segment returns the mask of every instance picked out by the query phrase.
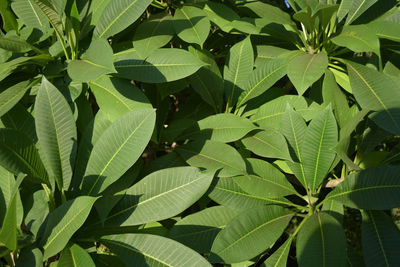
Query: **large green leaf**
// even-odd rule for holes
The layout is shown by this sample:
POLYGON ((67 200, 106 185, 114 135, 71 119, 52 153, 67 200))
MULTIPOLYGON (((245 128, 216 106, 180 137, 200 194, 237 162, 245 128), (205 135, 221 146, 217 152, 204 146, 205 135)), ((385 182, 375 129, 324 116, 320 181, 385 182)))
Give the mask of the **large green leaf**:
POLYGON ((198 140, 182 146, 178 146, 176 150, 186 161, 190 165, 197 167, 205 168, 209 171, 214 172, 220 169, 222 169, 217 175, 221 177, 228 177, 236 175, 242 175, 246 173, 246 167, 243 159, 236 149, 226 144, 220 142, 207 140, 198 140))
POLYGON ((76 244, 74 244, 69 247, 65 248, 60 254, 60 257, 58 262, 57 267, 81 267, 85 266, 90 267, 94 267, 96 266, 90 256, 83 248, 76 244))
POLYGON ((151 54, 155 50, 162 47, 167 44, 173 37, 175 33, 172 23, 172 17, 168 14, 161 13, 150 16, 152 17, 148 20, 146 20, 141 24, 140 24, 136 30, 133 40, 133 45, 141 57, 145 58, 151 54))
POLYGON ((30 44, 26 41, 20 38, 13 36, 9 37, 0 37, 0 48, 3 49, 14 52, 27 52, 32 50, 40 54, 44 52, 30 44))
POLYGON ((174 168, 170 168, 151 173, 126 191, 125 196, 116 206, 105 221, 105 225, 139 225, 144 223, 166 219, 176 215, 183 211, 194 203, 206 192, 212 181, 213 173, 201 173, 197 168, 191 167, 178 167, 174 168))
POLYGON ((25 81, 16 84, 6 89, 0 93, 0 117, 1 117, 15 106, 21 99, 25 94, 28 88, 28 83, 25 81))
POLYGON ((69 63, 67 70, 69 75, 72 79, 77 81, 86 82, 95 80, 104 74, 117 72, 116 71, 113 64, 113 53, 111 48, 107 40, 103 39, 99 39, 92 42, 86 52, 82 55, 80 60, 74 60, 69 63))
POLYGON ((399 166, 379 166, 381 167, 372 168, 347 176, 345 180, 336 187, 332 192, 328 194, 327 199, 335 200, 347 206, 355 208, 381 210, 391 209, 400 205, 400 182, 398 178, 400 170, 399 166))
POLYGON ((151 2, 151 0, 120 0, 116 1, 110 1, 104 10, 99 20, 96 25, 94 32, 94 38, 107 38, 116 34, 120 32, 126 28, 134 22, 140 17, 147 7, 151 2))
POLYGON ((287 59, 278 58, 269 61, 253 71, 246 86, 245 86, 244 90, 239 97, 237 106, 240 107, 248 101, 262 94, 267 90, 286 74, 287 70, 287 59))
POLYGON ((108 5, 112 0, 92 0, 88 11, 88 17, 90 18, 90 22, 93 26, 97 25, 104 11, 108 5))
POLYGON ((379 0, 353 0, 350 8, 348 12, 347 17, 345 24, 350 24, 353 22, 360 16, 369 8, 379 0))
POLYGON ((203 257, 194 251, 175 241, 164 237, 154 235, 142 234, 124 234, 122 235, 104 236, 101 240, 111 251, 118 255, 121 260, 130 267, 134 263, 135 266, 164 266, 185 267, 189 266, 198 267, 206 267, 211 266, 203 257))
POLYGON ((249 175, 233 177, 233 180, 246 192, 254 196, 265 198, 275 198, 298 193, 292 186, 286 179, 285 175, 282 173, 275 167, 271 164, 265 161, 257 159, 248 159, 249 167, 251 170, 249 175))
POLYGON ((186 50, 176 48, 172 49, 160 48, 151 53, 144 61, 141 57, 129 55, 123 57, 119 57, 115 63, 115 66, 118 72, 118 76, 143 82, 152 83, 160 83, 173 81, 184 78, 196 72, 201 67, 205 65, 202 61, 186 50))
POLYGON ((106 188, 118 179, 133 165, 143 152, 149 141, 152 134, 155 122, 155 112, 151 109, 144 109, 131 111, 121 117, 110 126, 105 131, 99 138, 95 144, 89 158, 84 178, 82 182, 82 190, 89 195, 95 195, 102 192, 106 188))
POLYGON ((282 244, 278 250, 277 250, 270 256, 264 261, 264 265, 270 267, 268 266, 275 267, 287 267, 287 261, 290 249, 293 239, 294 238, 290 237, 282 244))
POLYGON ((177 34, 180 38, 186 42, 191 43, 196 43, 202 47, 204 43, 208 36, 210 29, 210 22, 206 14, 202 9, 192 6, 183 6, 182 8, 176 9, 174 14, 173 25, 177 34))
POLYGON ((35 122, 33 117, 31 113, 21 104, 16 104, 15 106, 1 117, 1 121, 6 128, 10 128, 24 133, 33 140, 35 141, 37 140, 35 126, 35 122))
POLYGON ((50 213, 47 219, 47 223, 41 241, 44 251, 44 260, 58 253, 66 246, 72 236, 82 225, 85 221, 96 199, 95 197, 81 196, 68 201, 63 204, 50 213))
POLYGON ((231 23, 235 20, 241 19, 239 15, 235 13, 236 12, 226 5, 222 3, 216 2, 207 1, 203 8, 203 9, 212 23, 218 26, 221 30, 226 32, 228 33, 233 29, 231 23))
POLYGON ((400 105, 398 100, 400 97, 400 88, 398 83, 391 76, 384 74, 365 66, 359 64, 347 62, 347 64, 351 86, 357 101, 363 109, 371 110, 377 112, 371 114, 371 118, 381 127, 386 130, 396 134, 400 134, 400 105))
POLYGON ((325 71, 328 66, 328 58, 325 52, 321 52, 316 54, 308 54, 304 53, 300 54, 292 59, 289 63, 287 69, 287 73, 290 80, 295 87, 299 95, 303 95, 306 90, 323 75, 325 71))
POLYGON ((378 19, 368 24, 367 25, 368 29, 373 30, 376 35, 380 38, 382 38, 398 42, 400 41, 400 34, 398 30, 399 24, 391 21, 381 20, 378 19))
POLYGON ((346 260, 346 240, 342 226, 336 219, 327 213, 323 212, 318 212, 310 217, 305 219, 306 221, 302 226, 298 234, 296 242, 296 253, 298 262, 300 267, 330 267, 345 266, 346 260))
POLYGON ((362 245, 364 260, 367 267, 378 266, 383 266, 387 267, 400 265, 400 255, 398 252, 397 248, 400 241, 400 234, 399 230, 388 215, 381 211, 367 211, 363 213, 363 219, 361 228, 362 232, 362 245))
POLYGON ((10 129, 0 129, 0 164, 9 171, 15 174, 23 173, 27 174, 32 177, 38 179, 38 182, 49 183, 48 177, 35 145, 32 140, 24 134, 16 130, 10 129))
POLYGON ((319 115, 313 119, 307 128, 304 138, 305 140, 300 148, 300 151, 306 177, 308 187, 314 192, 322 182, 329 171, 336 154, 333 149, 336 146, 338 138, 338 131, 336 121, 330 105, 319 115))
POLYGON ((36 5, 37 3, 37 5, 46 17, 49 22, 54 29, 60 42, 64 42, 64 40, 63 25, 61 15, 59 14, 55 5, 52 0, 33 0, 36 5))
POLYGON ((250 259, 258 255, 269 247, 278 239, 288 224, 293 215, 293 214, 283 208, 276 206, 270 206, 266 207, 260 207, 249 210, 241 214, 231 221, 223 230, 219 232, 212 246, 212 253, 210 257, 210 262, 216 262, 235 263, 250 259))
POLYGON ((91 89, 95 96, 97 103, 102 110, 102 111, 106 112, 111 119, 115 120, 126 113, 133 110, 137 110, 145 108, 152 108, 152 106, 147 98, 140 89, 132 85, 129 81, 113 77, 103 76, 96 80, 89 83, 91 89))
POLYGON ((35 101, 35 124, 40 148, 39 153, 51 178, 55 180, 60 189, 68 190, 71 181, 76 152, 77 142, 77 132, 73 115, 69 105, 62 93, 43 76, 42 82, 35 101))
POLYGON ((240 42, 236 44, 230 49, 229 54, 226 60, 224 68, 224 81, 225 95, 228 101, 228 105, 232 106, 236 103, 239 96, 245 88, 248 82, 248 79, 252 72, 254 63, 254 54, 251 42, 250 37, 248 37, 240 42))
POLYGON ((168 233, 168 237, 173 239, 195 250, 200 253, 209 253, 211 249, 214 240, 219 231, 225 227, 228 222, 238 215, 238 212, 222 206, 214 206, 203 210, 185 217, 176 223, 168 233))
POLYGON ((337 36, 331 39, 333 43, 334 43, 340 46, 346 47, 355 52, 373 52, 379 55, 379 47, 380 47, 378 38, 373 31, 370 30, 367 26, 363 25, 350 25, 343 28, 342 32, 337 36))

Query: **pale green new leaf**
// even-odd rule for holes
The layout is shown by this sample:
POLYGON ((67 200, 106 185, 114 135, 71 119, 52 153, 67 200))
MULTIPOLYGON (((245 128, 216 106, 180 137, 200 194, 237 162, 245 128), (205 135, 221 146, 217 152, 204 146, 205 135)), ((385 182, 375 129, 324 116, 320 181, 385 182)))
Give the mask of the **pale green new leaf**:
POLYGON ((152 106, 147 98, 140 89, 132 85, 129 81, 113 77, 103 76, 98 79, 89 83, 91 89, 95 96, 97 103, 104 113, 105 111, 113 121, 117 119, 121 116, 130 111, 134 110, 147 109, 152 108, 152 106))
POLYGON ((68 190, 71 181, 75 159, 77 143, 77 132, 73 115, 69 105, 67 101, 60 91, 43 76, 42 82, 35 101, 35 126, 40 148, 39 153, 44 163, 49 176, 57 182, 59 189, 68 190))
POLYGON ((182 146, 178 146, 176 150, 186 161, 189 165, 197 167, 206 168, 208 171, 213 172, 222 169, 218 174, 219 177, 228 177, 238 175, 242 175, 246 173, 246 168, 245 163, 238 151, 229 145, 220 142, 208 140, 198 140, 182 146))
POLYGON ((122 116, 106 129, 94 146, 89 158, 84 178, 82 182, 82 190, 89 195, 97 195, 118 179, 133 165, 143 152, 149 141, 152 134, 155 123, 155 112, 151 109, 144 109, 131 111, 122 116))
POLYGON ((341 33, 337 36, 330 40, 335 44, 341 46, 346 47, 355 52, 373 52, 378 55, 380 54, 379 49, 380 47, 379 40, 375 33, 368 28, 367 26, 363 25, 350 25, 344 27, 341 33))
POLYGON ((400 99, 400 87, 393 77, 379 72, 370 68, 359 64, 347 62, 347 64, 351 86, 355 97, 361 108, 377 112, 370 115, 373 121, 378 124, 382 128, 395 134, 400 134, 400 105, 398 99, 400 99))
POLYGON ((400 242, 400 234, 399 230, 393 222, 392 218, 390 217, 382 211, 366 211, 362 213, 363 215, 363 219, 361 227, 363 256, 367 267, 379 266, 383 266, 387 267, 400 265, 400 255, 398 252, 397 247, 400 242))
POLYGON ((107 38, 116 34, 120 32, 129 26, 137 20, 143 13, 147 7, 151 2, 151 0, 115 0, 110 2, 105 8, 100 18, 96 24, 96 27, 94 31, 94 38, 107 38))
POLYGON ((85 221, 96 199, 95 197, 81 196, 68 201, 63 204, 50 213, 48 217, 46 226, 41 241, 44 251, 43 259, 47 259, 61 251, 67 244, 72 236, 82 225, 85 221))
POLYGON ((265 207, 260 207, 249 210, 241 214, 231 221, 223 230, 219 232, 214 242, 211 250, 212 252, 210 259, 211 262, 216 262, 235 263, 250 259, 258 255, 272 245, 280 236, 288 224, 293 215, 293 214, 281 207, 275 206, 267 206, 265 207))
POLYGON ((103 39, 99 39, 92 42, 86 52, 82 55, 80 60, 74 60, 69 63, 67 70, 70 77, 74 80, 84 82, 92 81, 97 79, 102 75, 109 73, 115 73, 116 71, 113 64, 113 54, 112 49, 109 44, 107 40, 103 39))
POLYGON ((74 244, 71 246, 66 248, 60 253, 60 257, 58 261, 57 267, 94 267, 96 266, 92 259, 85 249, 76 244, 74 244))
POLYGON ((125 56, 119 59, 115 63, 115 67, 118 72, 118 76, 143 82, 152 83, 160 83, 178 80, 186 77, 196 72, 201 67, 205 65, 201 60, 186 50, 174 48, 160 48, 151 53, 151 55, 144 60, 137 55, 125 56))
POLYGON ((309 54, 303 53, 293 58, 289 63, 287 69, 287 73, 290 80, 295 87, 299 95, 303 95, 306 90, 323 75, 325 71, 328 66, 328 58, 326 52, 321 52, 316 54, 309 54))
POLYGON ((118 225, 125 226, 139 225, 144 223, 166 219, 176 215, 180 213, 197 201, 207 190, 211 183, 213 177, 213 173, 201 173, 197 168, 191 167, 178 167, 174 168, 168 168, 154 172, 144 178, 126 191, 124 197, 115 207, 105 221, 105 225, 110 225, 114 226, 118 225))
POLYGON ((16 0, 11 3, 11 7, 15 14, 22 20, 25 25, 37 28, 41 30, 44 28, 47 28, 49 24, 45 15, 42 11, 37 5, 34 0, 16 0))
POLYGON ((300 149, 301 156, 307 182, 307 186, 314 192, 322 182, 329 171, 336 154, 333 149, 336 145, 338 140, 338 133, 337 124, 330 105, 328 106, 322 113, 312 120, 308 127, 304 136, 304 141, 300 149))
POLYGON ((214 240, 219 231, 224 228, 228 222, 238 215, 238 212, 223 206, 214 206, 200 211, 185 217, 176 223, 168 233, 168 237, 177 241, 191 248, 200 253, 209 253, 211 249, 214 240))
POLYGON ((317 212, 310 217, 305 219, 306 221, 301 228, 298 234, 296 242, 296 253, 298 262, 300 267, 318 266, 323 267, 330 267, 345 266, 346 260, 346 238, 341 224, 333 217, 327 213, 323 212, 317 212))
POLYGON ((211 267, 210 263, 199 254, 185 246, 173 240, 160 236, 145 234, 122 234, 122 235, 103 236, 101 241, 126 264, 131 267, 132 263, 136 266, 155 266, 166 267, 170 266, 179 267, 185 267, 189 266, 198 267, 211 267))
POLYGON ((381 210, 385 210, 397 207, 400 205, 400 182, 398 178, 400 170, 399 166, 379 166, 381 167, 369 168, 358 173, 354 173, 350 175, 331 192, 328 194, 327 199, 332 199, 352 208, 381 210))
POLYGON ((27 80, 22 82, 18 83, 6 89, 0 93, 0 118, 4 115, 16 105, 21 99, 25 94, 28 89, 28 84, 27 80))
POLYGON ((186 5, 181 8, 175 10, 173 25, 177 34, 180 38, 186 42, 199 44, 201 48, 208 36, 210 29, 210 22, 206 14, 202 9, 192 6, 186 6, 186 5))

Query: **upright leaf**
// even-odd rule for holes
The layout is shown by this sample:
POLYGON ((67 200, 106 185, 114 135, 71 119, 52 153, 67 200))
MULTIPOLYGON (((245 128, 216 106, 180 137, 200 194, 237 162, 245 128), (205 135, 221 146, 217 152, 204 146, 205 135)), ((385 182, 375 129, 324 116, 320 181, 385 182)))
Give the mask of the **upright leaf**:
POLYGON ((159 236, 146 234, 124 234, 122 235, 103 236, 101 240, 111 251, 118 255, 123 262, 129 266, 133 263, 140 266, 165 266, 184 267, 188 266, 199 267, 212 267, 201 255, 181 244, 177 242, 167 238, 159 236))
POLYGON ((143 13, 147 7, 151 2, 151 0, 120 0, 116 1, 110 1, 104 10, 99 20, 96 25, 94 32, 94 38, 107 38, 116 34, 120 32, 126 28, 138 19, 143 13))
POLYGON ((81 267, 85 266, 90 267, 94 267, 96 266, 93 261, 89 254, 87 253, 85 249, 76 244, 74 244, 71 246, 66 248, 60 253, 60 257, 58 262, 57 267, 81 267))
POLYGON ((345 266, 346 258, 346 240, 342 226, 336 219, 327 213, 323 212, 318 212, 309 217, 300 230, 296 242, 296 253, 298 261, 300 267, 317 266, 326 267, 345 266))
POLYGON ((64 40, 63 35, 64 37, 63 29, 63 25, 62 21, 61 16, 58 12, 56 7, 52 1, 50 0, 33 0, 36 5, 37 3, 37 5, 46 17, 54 29, 60 42, 64 43, 64 40))
POLYGON ((279 267, 286 267, 287 265, 287 261, 290 249, 293 239, 294 238, 288 238, 280 247, 279 249, 275 251, 272 255, 268 257, 266 261, 264 261, 264 265, 268 266, 279 267))
POLYGON ((51 178, 55 180, 60 189, 68 190, 71 181, 76 152, 77 142, 77 132, 73 115, 69 105, 67 101, 59 90, 43 76, 42 82, 35 101, 35 121, 37 134, 40 148, 39 153, 51 178))
POLYGON ((376 0, 353 0, 352 3, 351 7, 348 12, 347 17, 345 24, 350 24, 353 22, 360 16, 368 9, 374 4, 378 1, 376 0))
POLYGON ((89 195, 95 195, 101 192, 124 174, 136 161, 142 153, 147 145, 152 134, 155 122, 155 112, 151 109, 145 109, 131 111, 121 117, 116 121, 103 133, 95 144, 89 158, 84 178, 82 182, 82 190, 89 195))
POLYGON ((43 245, 44 253, 43 258, 47 259, 61 251, 67 244, 72 236, 82 225, 85 221, 96 199, 97 198, 86 196, 81 196, 66 202, 49 214, 43 236, 40 243, 43 245))

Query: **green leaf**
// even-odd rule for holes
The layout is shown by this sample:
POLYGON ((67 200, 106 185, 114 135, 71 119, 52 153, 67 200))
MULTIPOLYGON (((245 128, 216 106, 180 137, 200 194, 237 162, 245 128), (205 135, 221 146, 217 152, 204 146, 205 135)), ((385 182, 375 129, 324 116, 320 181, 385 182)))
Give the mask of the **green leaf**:
POLYGON ((253 71, 249 78, 249 82, 245 87, 243 92, 241 93, 239 97, 237 106, 240 107, 248 101, 262 94, 272 86, 286 74, 287 70, 287 63, 288 63, 286 59, 277 58, 269 61, 260 67, 253 71))
POLYGON ((351 7, 348 12, 346 21, 345 22, 346 25, 350 24, 353 22, 360 16, 368 9, 374 4, 378 1, 376 0, 353 0, 352 3, 351 7))
POLYGON ((296 242, 296 253, 298 261, 300 267, 318 266, 325 267, 345 266, 346 258, 346 240, 342 226, 336 219, 327 213, 323 212, 317 212, 310 217, 305 219, 306 221, 302 226, 298 234, 296 242))
POLYGON ((125 262, 128 266, 132 264, 143 266, 164 266, 185 267, 189 266, 204 267, 211 266, 203 257, 194 251, 175 241, 164 237, 146 234, 125 234, 121 235, 104 236, 101 240, 111 251, 118 255, 121 260, 125 262))
POLYGON ((212 23, 214 24, 223 31, 227 32, 228 33, 233 29, 231 25, 231 23, 235 20, 241 19, 240 18, 240 16, 233 10, 226 5, 222 3, 216 2, 207 1, 205 4, 203 9, 212 23))
POLYGON ((24 134, 16 130, 10 129, 0 129, 0 164, 9 171, 15 174, 24 173, 34 178, 38 179, 38 182, 49 184, 48 177, 42 162, 40 159, 38 152, 33 141, 24 134))
POLYGON ((228 222, 238 215, 238 212, 232 210, 223 206, 214 206, 200 211, 185 217, 176 223, 168 233, 168 237, 177 241, 191 248, 200 253, 209 253, 211 249, 214 240, 219 231, 225 227, 228 222))
POLYGON ((343 18, 347 15, 349 11, 352 6, 353 0, 342 0, 340 3, 337 14, 338 19, 338 23, 342 21, 343 18))
POLYGON ((346 47, 353 51, 358 53, 361 52, 373 52, 378 55, 380 54, 379 48, 380 48, 379 40, 375 33, 368 28, 367 26, 363 25, 351 25, 349 26, 345 26, 342 31, 339 35, 331 39, 334 44, 341 46, 346 47))
POLYGON ((90 267, 94 267, 96 266, 93 261, 89 254, 83 248, 76 244, 73 244, 73 245, 67 248, 66 248, 61 252, 57 267, 81 267, 85 266, 90 267))
POLYGON ((371 110, 376 112, 370 115, 373 121, 386 130, 399 135, 400 133, 400 106, 397 100, 400 96, 400 88, 398 83, 390 76, 384 74, 365 66, 354 63, 347 62, 351 86, 355 97, 360 106, 364 109, 371 110), (391 90, 387 90, 387 88, 391 88, 391 90))
POLYGON ((42 267, 43 265, 43 256, 41 251, 38 247, 28 246, 30 247, 26 247, 22 248, 16 261, 16 266, 25 266, 38 267, 42 267))
POLYGON ((177 167, 175 168, 169 168, 154 172, 147 176, 127 190, 124 197, 116 206, 105 221, 105 225, 118 225, 122 226, 131 225, 139 225, 144 223, 166 219, 176 215, 180 213, 197 201, 207 190, 211 183, 213 175, 212 173, 201 173, 197 168, 189 167, 177 167))
POLYGON ((259 131, 244 138, 241 141, 245 147, 247 149, 259 156, 270 158, 277 158, 291 160, 289 152, 287 143, 285 137, 278 131, 272 128, 265 128, 264 127, 265 131, 259 131))
POLYGON ((387 267, 400 265, 400 257, 396 248, 400 241, 400 234, 399 230, 388 215, 381 211, 365 211, 363 214, 363 219, 361 227, 362 238, 362 245, 364 260, 367 266, 385 266, 387 267))
POLYGON ((143 82, 152 83, 159 83, 175 81, 186 77, 196 72, 201 67, 205 65, 205 64, 192 54, 187 51, 182 49, 173 48, 165 49, 161 48, 156 50, 144 60, 137 56, 132 58, 132 55, 121 58, 115 62, 115 66, 118 72, 118 76, 143 82))
POLYGON ((197 7, 191 6, 183 6, 182 8, 176 9, 174 14, 173 25, 178 36, 180 38, 184 41, 190 43, 196 43, 202 47, 204 43, 208 36, 210 29, 210 22, 205 12, 197 7))
POLYGON ((18 28, 18 24, 16 18, 14 14, 10 8, 10 4, 9 1, 2 1, 0 4, 0 12, 1 18, 3 22, 3 27, 6 32, 19 29, 18 28))
POLYGON ((276 206, 270 206, 268 207, 260 207, 249 210, 241 214, 231 221, 223 230, 219 232, 212 246, 212 253, 209 260, 212 262, 218 262, 233 263, 251 259, 270 247, 280 236, 288 224, 293 215, 293 214, 283 208, 276 206))
POLYGON ((197 167, 206 168, 208 171, 213 172, 222 169, 217 175, 221 177, 228 177, 236 175, 243 175, 246 171, 245 162, 237 150, 230 146, 221 142, 206 140, 199 140, 182 146, 178 146, 176 150, 185 160, 189 165, 197 167))
POLYGON ((328 194, 327 199, 335 200, 347 206, 354 208, 365 209, 384 210, 394 208, 400 205, 400 183, 398 177, 400 168, 396 166, 382 166, 378 167, 367 169, 358 173, 351 174, 331 192, 328 194))
POLYGON ((126 113, 133 110, 147 109, 152 108, 152 106, 147 98, 143 93, 138 87, 132 85, 129 81, 113 77, 103 76, 96 80, 89 83, 90 87, 95 96, 97 103, 102 110, 107 113, 110 118, 114 121, 126 113))
POLYGON ((73 115, 69 105, 67 101, 59 90, 53 85, 43 76, 42 82, 35 101, 35 123, 40 149, 39 151, 41 158, 45 164, 46 169, 50 177, 56 181, 59 189, 68 190, 71 181, 76 152, 77 140, 77 132, 73 115))
POLYGON ((143 152, 149 141, 152 134, 155 122, 155 112, 151 109, 143 109, 131 111, 121 117, 106 129, 94 146, 89 158, 84 178, 82 182, 82 191, 90 195, 95 195, 100 193, 119 178, 133 165, 143 152))
POLYGON ((41 241, 44 251, 44 259, 47 259, 61 251, 67 244, 69 240, 73 235, 82 225, 85 221, 96 199, 95 197, 81 196, 68 201, 63 204, 50 213, 48 217, 46 227, 41 241))
POLYGON ((25 94, 29 87, 27 82, 23 81, 7 88, 0 93, 0 117, 1 117, 14 107, 22 98, 25 94))
POLYGON ((104 11, 111 1, 112 0, 92 0, 90 4, 89 10, 88 13, 88 17, 90 17, 90 24, 94 26, 97 25, 104 11))
POLYGON ((322 182, 329 171, 336 154, 333 149, 336 146, 338 138, 338 131, 336 121, 330 106, 329 106, 319 115, 313 119, 307 128, 307 129, 303 139, 308 141, 303 143, 300 150, 308 187, 314 192, 322 182))
POLYGON ((41 229, 42 225, 44 222, 49 212, 49 207, 48 200, 49 200, 45 190, 39 190, 35 192, 31 195, 32 200, 31 207, 25 211, 25 215, 24 222, 27 227, 36 239, 37 238, 41 229))
POLYGON ((391 21, 380 20, 378 19, 366 25, 369 30, 373 30, 378 37, 398 42, 400 41, 400 34, 398 30, 399 24, 391 21))
POLYGON ((0 37, 0 48, 3 49, 14 52, 27 52, 32 50, 37 53, 39 53, 40 54, 44 52, 30 44, 26 41, 15 36, 10 36, 12 37, 0 37))
POLYGON ((256 68, 262 68, 264 64, 284 54, 289 52, 290 50, 275 46, 263 45, 257 45, 256 48, 256 57, 255 64, 256 68))
POLYGON ((159 14, 152 15, 150 19, 145 21, 137 27, 133 40, 133 45, 141 57, 145 58, 149 56, 155 50, 162 47, 170 42, 173 37, 175 33, 172 22, 172 16, 168 14, 161 13, 159 14))
POLYGON ((271 164, 265 161, 257 159, 253 159, 249 158, 247 161, 251 170, 249 175, 233 177, 232 179, 247 193, 251 194, 252 196, 256 196, 264 198, 276 198, 298 193, 286 179, 285 175, 282 173, 275 167, 271 164))
POLYGON ((63 43, 64 42, 63 25, 62 21, 61 16, 58 12, 56 7, 52 1, 50 0, 33 0, 36 5, 37 3, 37 5, 46 17, 49 22, 54 29, 58 37, 59 41, 63 43))
POLYGON ((306 90, 323 75, 325 71, 328 66, 328 58, 325 52, 321 52, 316 54, 308 54, 304 53, 297 56, 292 59, 289 63, 287 69, 287 73, 290 80, 295 87, 299 95, 303 95, 306 90))
POLYGON ((87 82, 95 80, 102 75, 109 73, 115 73, 116 71, 113 64, 113 55, 112 50, 107 40, 103 39, 99 39, 92 42, 86 52, 82 55, 80 60, 74 60, 69 62, 67 70, 70 77, 74 80, 83 82, 87 82))
POLYGON ((37 140, 34 119, 32 115, 26 109, 22 104, 16 104, 15 106, 1 117, 1 121, 6 128, 10 128, 26 134, 30 138, 35 141, 37 140))
POLYGON ((277 250, 263 262, 265 266, 278 267, 286 267, 287 265, 287 261, 290 249, 293 240, 294 239, 290 237, 282 244, 278 250, 277 250))
POLYGON ((248 82, 248 79, 251 74, 253 70, 254 60, 254 54, 251 42, 250 37, 247 38, 240 42, 236 44, 230 49, 229 54, 226 60, 224 68, 224 78, 225 80, 224 85, 225 91, 225 95, 227 99, 229 107, 233 106, 236 103, 239 96, 245 88, 248 82))
POLYGON ((93 36, 96 38, 107 38, 116 34, 120 32, 129 26, 133 23, 142 15, 145 10, 150 4, 152 0, 136 0, 132 1, 128 0, 121 0, 119 1, 110 1, 104 10, 99 20, 96 25, 93 36))

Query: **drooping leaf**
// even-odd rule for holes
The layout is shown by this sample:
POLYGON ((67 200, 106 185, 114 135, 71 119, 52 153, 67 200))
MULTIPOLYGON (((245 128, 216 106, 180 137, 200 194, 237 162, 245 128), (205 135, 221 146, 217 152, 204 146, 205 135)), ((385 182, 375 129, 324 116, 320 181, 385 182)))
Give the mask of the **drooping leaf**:
POLYGON ((213 242, 218 232, 225 227, 228 222, 238 215, 238 212, 222 206, 214 206, 187 216, 176 223, 168 233, 168 237, 173 239, 191 248, 200 253, 209 253, 213 242))
POLYGON ((400 88, 398 83, 390 76, 384 74, 362 65, 354 63, 347 62, 351 86, 357 101, 363 109, 371 110, 372 111, 377 111, 371 115, 372 120, 384 129, 396 134, 400 134, 400 107, 398 99, 400 96, 400 88), (391 87, 391 90, 386 89, 391 87))
POLYGON ((57 267, 81 267, 85 266, 90 267, 94 267, 96 266, 90 256, 83 248, 76 244, 74 244, 69 247, 65 248, 60 254, 60 257, 58 261, 57 267))
POLYGON ((289 63, 287 69, 287 73, 290 80, 295 87, 299 95, 303 95, 306 90, 315 82, 322 76, 328 66, 328 58, 325 52, 321 52, 316 54, 308 54, 304 53, 297 56, 292 59, 289 63))
POLYGON ((115 67, 118 72, 118 76, 143 82, 152 83, 158 83, 169 82, 184 78, 196 72, 201 67, 206 65, 196 57, 187 51, 175 48, 173 49, 168 49, 160 48, 151 53, 144 61, 143 58, 137 56, 132 58, 131 55, 120 57, 115 63, 115 67))
POLYGON ((84 54, 81 56, 80 60, 74 60, 69 63, 67 70, 70 77, 74 80, 84 82, 94 81, 104 74, 117 72, 116 71, 113 64, 113 56, 111 48, 106 39, 98 39, 91 43, 91 44, 84 54))
POLYGON ((364 260, 367 266, 398 266, 400 263, 400 257, 398 252, 397 254, 397 245, 400 241, 400 234, 399 230, 388 215, 381 211, 365 211, 363 214, 363 219, 361 228, 362 238, 362 245, 364 260))
POLYGON ((210 29, 210 22, 206 14, 202 9, 192 6, 183 6, 182 8, 176 9, 174 14, 173 25, 177 34, 180 38, 186 42, 191 43, 196 43, 202 47, 204 43, 208 36, 210 29))
POLYGON ((139 225, 144 223, 166 219, 178 214, 190 206, 200 198, 206 191, 210 185, 213 175, 212 173, 201 173, 197 168, 189 167, 178 167, 165 169, 152 173, 144 178, 126 191, 124 198, 115 207, 105 221, 105 225, 119 225, 123 226, 128 225, 139 225))
POLYGON ((68 190, 71 181, 76 152, 77 142, 77 132, 74 117, 67 101, 59 90, 43 76, 42 82, 35 101, 35 121, 37 134, 40 148, 39 153, 44 163, 49 176, 57 182, 59 189, 68 190))
POLYGON ((207 140, 198 140, 182 146, 178 146, 176 150, 186 161, 189 165, 197 167, 206 168, 208 171, 213 172, 222 169, 217 175, 221 177, 228 177, 236 175, 240 175, 246 173, 246 168, 244 160, 238 152, 232 147, 226 144, 220 142, 207 140))
POLYGON ((212 252, 210 259, 211 262, 218 262, 233 263, 251 259, 262 252, 276 241, 283 232, 293 215, 293 214, 283 208, 276 206, 270 206, 266 207, 260 207, 249 210, 241 214, 231 221, 223 230, 219 232, 214 242, 211 250, 212 252))
POLYGON ((89 158, 84 178, 82 182, 82 190, 89 195, 95 195, 101 192, 124 174, 136 161, 142 153, 147 145, 152 134, 155 122, 155 112, 151 109, 143 109, 128 112, 117 120, 108 128, 104 132, 94 146, 89 158))
POLYGON ((94 34, 94 38, 107 38, 116 34, 120 32, 126 28, 134 22, 140 17, 147 7, 151 2, 151 0, 137 0, 133 1, 127 0, 120 0, 116 1, 109 1, 109 4, 105 7, 103 12, 95 27, 94 34))
POLYGON ((336 219, 327 213, 323 212, 317 212, 310 217, 305 219, 307 220, 301 228, 296 241, 296 253, 298 261, 300 267, 313 266, 333 267, 336 266, 345 266, 346 258, 346 240, 342 226, 336 219))
POLYGON ((12 36, 13 37, 0 37, 0 48, 3 49, 14 52, 25 52, 32 51, 32 50, 40 54, 44 52, 30 44, 26 41, 20 38, 12 36))
POLYGON ((400 202, 400 185, 398 177, 400 169, 396 166, 381 166, 378 167, 367 169, 358 173, 352 174, 346 177, 346 179, 336 187, 333 191, 328 194, 327 199, 331 199, 353 208, 365 209, 384 210, 393 208, 399 206, 400 202))
POLYGON ((28 83, 25 81, 18 83, 6 89, 0 93, 0 117, 1 117, 15 106, 21 99, 25 94, 28 88, 28 83))
POLYGON ((129 266, 133 263, 136 265, 145 266, 169 266, 180 267, 193 266, 204 267, 211 266, 201 255, 181 244, 173 240, 160 236, 145 234, 125 234, 121 235, 104 236, 101 240, 110 250, 119 256, 119 258, 129 266))
POLYGON ((65 247, 72 236, 82 225, 85 221, 96 199, 95 197, 84 196, 80 196, 64 203, 49 214, 43 236, 40 243, 43 245, 44 253, 43 258, 47 259, 61 251, 65 247))
POLYGON ((337 36, 331 39, 334 44, 341 46, 346 47, 355 52, 373 52, 379 55, 380 54, 379 49, 380 47, 378 38, 373 31, 370 30, 367 26, 363 25, 350 25, 343 28, 342 32, 337 36))

